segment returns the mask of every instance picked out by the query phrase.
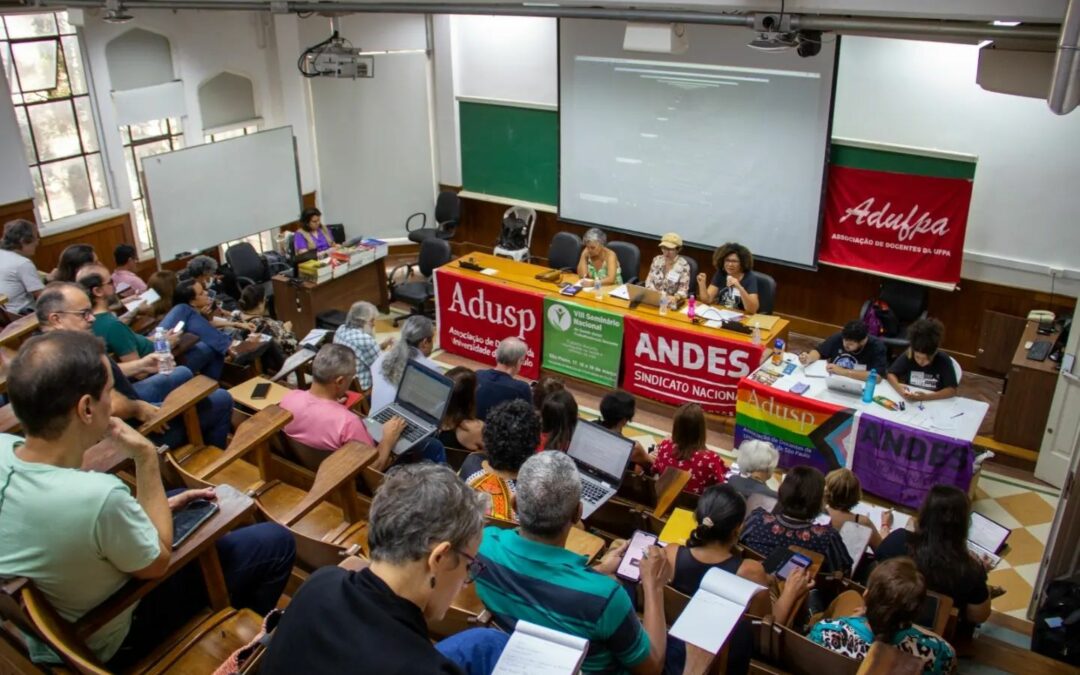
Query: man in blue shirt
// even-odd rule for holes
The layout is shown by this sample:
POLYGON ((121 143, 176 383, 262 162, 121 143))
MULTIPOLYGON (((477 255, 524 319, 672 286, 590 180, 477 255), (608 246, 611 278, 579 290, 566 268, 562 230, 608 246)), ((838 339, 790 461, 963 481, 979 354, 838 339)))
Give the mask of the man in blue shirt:
POLYGON ((477 371, 476 413, 478 419, 484 420, 488 412, 500 403, 510 400, 521 399, 531 403, 532 399, 531 387, 525 382, 514 379, 520 371, 528 350, 527 345, 517 337, 509 337, 502 340, 496 348, 496 368, 477 371))

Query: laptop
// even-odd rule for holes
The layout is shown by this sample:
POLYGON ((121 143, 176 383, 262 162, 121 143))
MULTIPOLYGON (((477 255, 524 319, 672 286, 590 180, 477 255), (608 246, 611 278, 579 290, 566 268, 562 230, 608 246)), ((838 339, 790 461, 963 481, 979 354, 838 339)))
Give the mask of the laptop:
POLYGON ((618 491, 633 448, 633 441, 618 434, 614 433, 595 423, 579 420, 571 439, 567 453, 577 466, 581 478, 582 486, 581 504, 583 509, 582 518, 586 519, 618 491))
MULTIPOLYGON (((643 286, 631 284, 627 284, 626 288, 629 301, 629 308, 633 309, 643 304, 649 306, 660 307, 661 292, 654 289, 650 289, 643 286)), ((682 298, 678 296, 668 296, 669 306, 670 309, 678 309, 684 302, 682 298)))
POLYGON ((825 382, 828 389, 835 392, 851 395, 859 396, 861 397, 864 386, 864 382, 841 375, 831 374, 825 378, 825 382))
POLYGON ((407 425, 392 451, 394 455, 400 455, 411 450, 438 431, 453 388, 453 381, 436 371, 410 359, 407 363, 393 403, 371 413, 365 420, 365 426, 376 442, 381 442, 383 425, 396 416, 405 418, 407 425))

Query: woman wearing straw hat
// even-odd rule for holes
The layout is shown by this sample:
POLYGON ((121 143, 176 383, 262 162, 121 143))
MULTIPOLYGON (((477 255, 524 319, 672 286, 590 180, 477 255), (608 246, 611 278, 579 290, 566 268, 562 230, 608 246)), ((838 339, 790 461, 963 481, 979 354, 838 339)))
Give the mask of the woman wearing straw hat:
POLYGON ((681 237, 673 232, 662 235, 659 245, 662 253, 653 258, 644 286, 650 289, 665 292, 670 296, 685 300, 688 296, 690 284, 690 266, 686 259, 679 255, 683 244, 681 237))

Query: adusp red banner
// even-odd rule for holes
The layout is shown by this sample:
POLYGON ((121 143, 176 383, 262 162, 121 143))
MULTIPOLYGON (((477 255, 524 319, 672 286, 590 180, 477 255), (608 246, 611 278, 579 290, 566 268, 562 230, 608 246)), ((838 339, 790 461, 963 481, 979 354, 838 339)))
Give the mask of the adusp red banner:
POLYGON ((673 323, 663 323, 646 320, 627 315, 624 319, 622 388, 632 393, 675 405, 690 402, 699 403, 707 412, 734 416, 739 380, 751 372, 761 363, 763 348, 744 341, 728 339, 720 334, 686 330, 673 323))
POLYGON ((819 259, 823 262, 952 286, 959 282, 962 262, 964 240, 972 190, 972 180, 914 175, 845 167, 830 166, 825 212, 824 233, 819 259))
POLYGON ((542 343, 542 330, 543 294, 484 281, 444 268, 435 270, 435 283, 439 347, 446 351, 491 365, 495 364, 494 350, 502 339, 513 336, 521 338, 529 348, 521 370, 521 376, 532 379, 539 378, 542 343))

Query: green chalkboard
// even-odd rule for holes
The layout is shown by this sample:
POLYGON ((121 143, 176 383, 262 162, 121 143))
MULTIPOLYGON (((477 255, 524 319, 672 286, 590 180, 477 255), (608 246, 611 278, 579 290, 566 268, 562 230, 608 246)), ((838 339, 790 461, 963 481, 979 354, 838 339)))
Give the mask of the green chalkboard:
POLYGON ((507 105, 459 101, 460 134, 463 190, 550 205, 558 204, 558 112, 507 105))

